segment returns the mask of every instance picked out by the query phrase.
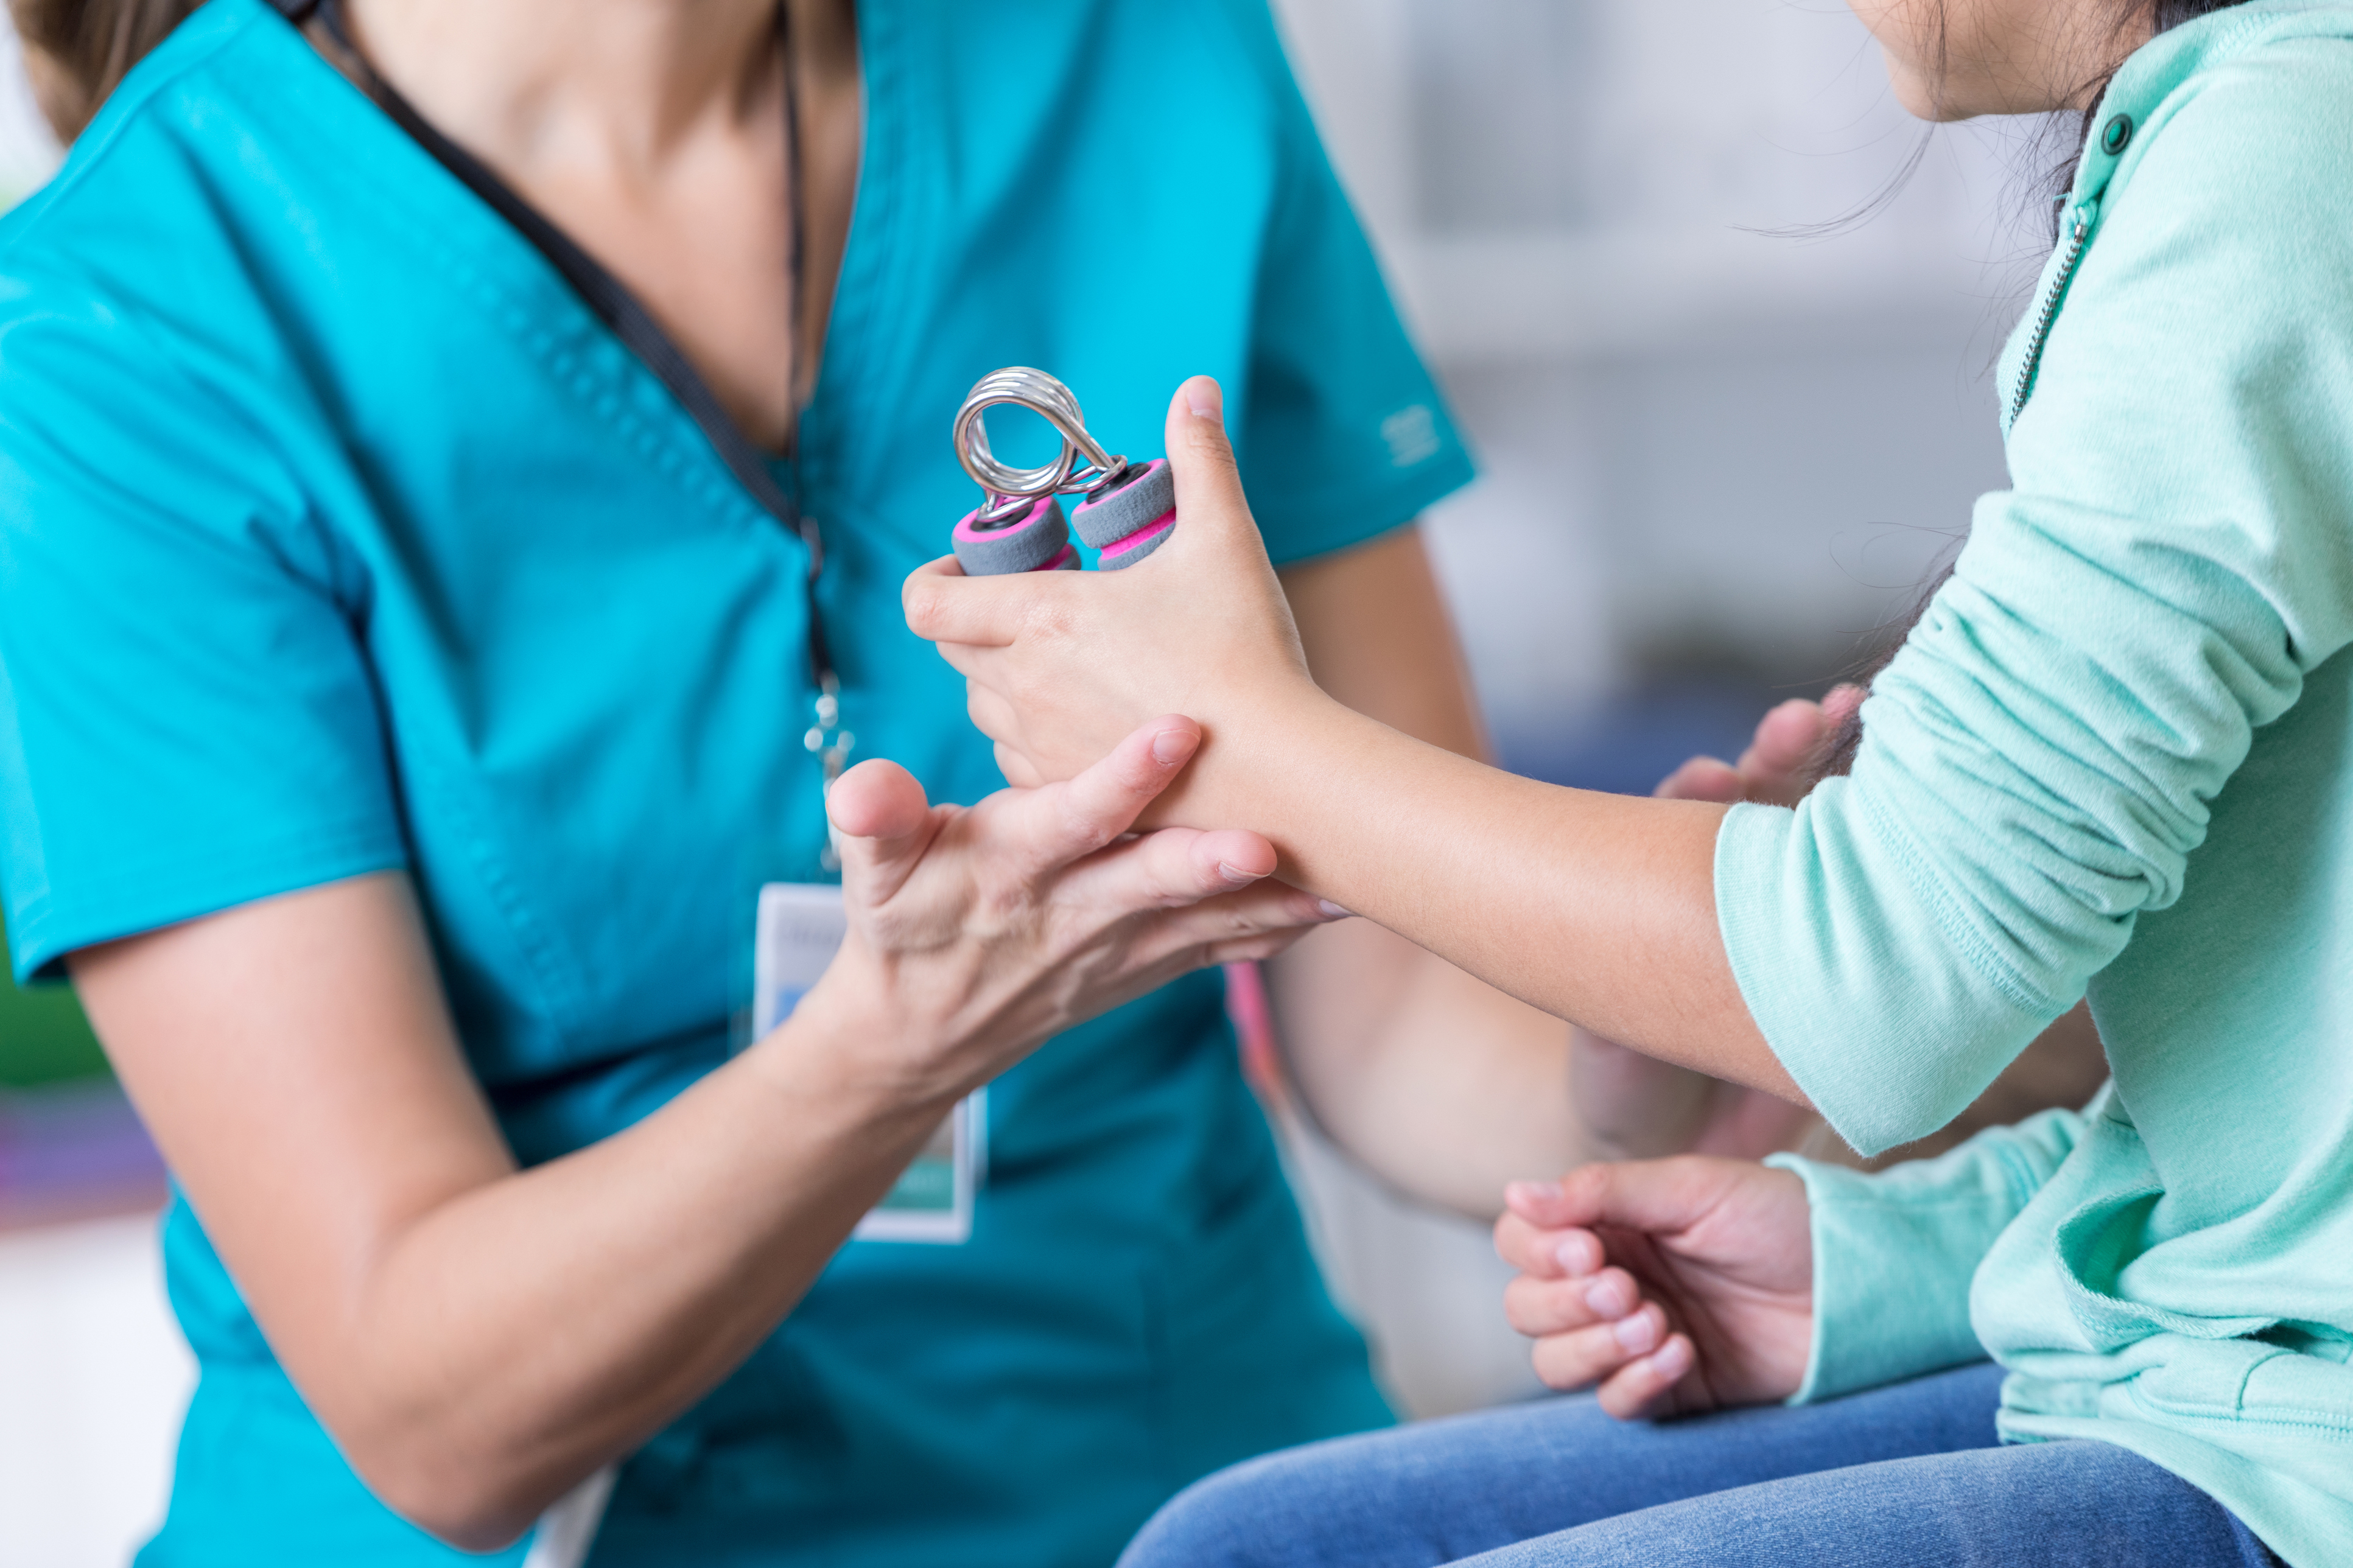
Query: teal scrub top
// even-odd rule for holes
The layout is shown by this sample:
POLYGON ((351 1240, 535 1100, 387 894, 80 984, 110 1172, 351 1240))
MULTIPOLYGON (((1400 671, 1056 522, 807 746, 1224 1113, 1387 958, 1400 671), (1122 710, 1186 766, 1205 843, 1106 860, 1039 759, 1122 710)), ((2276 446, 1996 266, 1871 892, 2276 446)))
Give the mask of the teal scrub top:
MULTIPOLYGON (((416 879, 462 1043, 521 1160, 544 1162, 628 1126, 724 1058, 745 993, 754 894, 764 880, 822 880, 820 773, 801 742, 810 703, 801 542, 754 501, 681 405, 527 243, 257 0, 214 0, 131 75, 47 186, 0 223, 0 869, 17 974, 49 974, 73 949, 341 877, 400 867, 416 879)), ((823 535, 820 602, 859 753, 906 763, 939 799, 973 800, 1001 784, 953 672, 902 626, 898 585, 977 498, 948 449, 948 418, 980 374, 1013 363, 1053 368, 1115 451, 1155 453, 1171 389, 1195 371, 1219 376, 1259 518, 1279 562, 1345 548, 1398 525, 1468 479, 1469 464, 1321 152, 1261 0, 869 0, 860 6, 867 152, 801 464, 773 466, 823 535)), ((1387 1421, 1360 1341, 1323 1293, 1263 1121, 1239 1077, 1215 974, 1198 974, 1050 1042, 991 1089, 987 1175, 967 1245, 852 1242, 748 1363, 623 1467, 594 1563, 1101 1564, 1173 1489, 1229 1460, 1387 1421)), ((422 1564, 459 1559, 371 1499, 285 1377, 185 1202, 164 1223, 171 1296, 201 1366, 167 1520, 142 1563, 422 1564)))

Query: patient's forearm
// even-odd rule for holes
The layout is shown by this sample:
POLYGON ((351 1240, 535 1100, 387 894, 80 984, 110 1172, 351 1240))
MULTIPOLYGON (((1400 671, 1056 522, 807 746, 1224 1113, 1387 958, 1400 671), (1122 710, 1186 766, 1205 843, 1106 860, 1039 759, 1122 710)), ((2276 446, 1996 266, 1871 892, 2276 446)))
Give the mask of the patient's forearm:
MULTIPOLYGON (((1485 1218, 1497 1213, 1504 1182, 1526 1174, 1551 1175, 1590 1155, 1567 1093, 1566 1030, 1559 1021, 1507 996, 1370 921, 1354 920, 1321 931, 1268 966, 1270 997, 1291 1075, 1318 1125, 1363 1164, 1410 1196, 1485 1218)), ((1404 734, 1468 758, 1486 753, 1467 677, 1419 529, 1407 528, 1356 549, 1284 569, 1280 577, 1313 679, 1332 700, 1404 734)))
POLYGON ((1713 890, 1714 844, 1725 806, 1572 791, 1514 777, 1407 737, 1319 697, 1231 714, 1215 728, 1185 804, 1188 816, 1247 824, 1269 835, 1282 855, 1285 879, 1370 918, 1531 1005, 1661 1058, 1796 1100, 1802 1097, 1756 1027, 1731 973, 1716 924, 1713 890))

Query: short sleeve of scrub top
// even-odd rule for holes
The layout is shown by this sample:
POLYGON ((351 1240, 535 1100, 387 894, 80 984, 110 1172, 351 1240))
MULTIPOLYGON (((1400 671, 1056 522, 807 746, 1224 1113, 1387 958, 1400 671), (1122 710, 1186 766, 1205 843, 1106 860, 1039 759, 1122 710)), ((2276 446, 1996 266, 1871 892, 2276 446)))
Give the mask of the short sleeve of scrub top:
MULTIPOLYGON (((354 582, 267 445, 235 422, 188 419, 198 391, 118 303, 86 295, 74 308, 19 315, 0 337, 0 377, 36 395, 0 395, 0 800, 5 800, 7 924, 26 971, 90 942, 158 927, 261 897, 406 862, 370 674, 351 626, 354 582), (71 497, 70 527, 55 503, 71 497)), ((34 284, 35 298, 59 298, 65 290, 34 284)))
MULTIPOLYGON (((76 948, 373 869, 413 877, 461 1043, 519 1159, 545 1162, 626 1128, 727 1058, 747 989, 751 912, 762 882, 823 880, 822 776, 801 740, 810 696, 804 541, 757 505, 684 408, 520 235, 411 141, 259 0, 213 0, 130 75, 48 186, 0 222, 0 883, 17 973, 50 973, 76 948)), ((1115 451, 1156 454, 1168 396, 1187 374, 1217 374, 1270 550, 1281 561, 1348 547, 1399 525, 1468 478, 1468 462, 1316 142, 1261 5, 1046 0, 983 7, 864 0, 865 151, 848 248, 799 462, 769 464, 825 544, 818 593, 859 755, 899 760, 943 800, 1002 787, 951 669, 903 627, 897 587, 975 500, 945 439, 952 410, 980 374, 1013 363, 1053 368, 1115 451)), ((1217 975, 1197 974, 1056 1038, 989 1089, 987 1176, 965 1246, 852 1242, 746 1364, 623 1465, 594 1562, 1083 1564, 1107 1561, 1159 1500, 1219 1464, 1388 1420, 1360 1340, 1324 1293, 1261 1113, 1238 1074, 1217 975)), ((166 1275, 202 1374, 184 1429, 169 1516, 145 1563, 469 1563, 375 1503, 286 1377, 185 1203, 164 1220, 166 1275)))
POLYGON ((1249 401, 1233 437, 1253 508, 1278 565, 1361 542, 1369 517, 1396 523, 1468 482, 1472 468, 1451 420, 1398 323, 1377 267, 1261 9, 1246 11, 1267 71, 1283 146, 1268 227, 1269 255, 1251 309, 1249 401))

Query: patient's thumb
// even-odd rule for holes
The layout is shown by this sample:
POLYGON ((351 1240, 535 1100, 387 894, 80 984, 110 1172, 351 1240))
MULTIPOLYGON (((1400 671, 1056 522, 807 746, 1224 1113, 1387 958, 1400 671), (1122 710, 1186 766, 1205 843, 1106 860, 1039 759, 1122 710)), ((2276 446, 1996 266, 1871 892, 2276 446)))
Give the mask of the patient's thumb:
POLYGON ((1192 376, 1178 388, 1169 409, 1166 431, 1168 458, 1175 481, 1180 531, 1228 538, 1255 536, 1256 531, 1224 424, 1221 388, 1212 377, 1192 376))

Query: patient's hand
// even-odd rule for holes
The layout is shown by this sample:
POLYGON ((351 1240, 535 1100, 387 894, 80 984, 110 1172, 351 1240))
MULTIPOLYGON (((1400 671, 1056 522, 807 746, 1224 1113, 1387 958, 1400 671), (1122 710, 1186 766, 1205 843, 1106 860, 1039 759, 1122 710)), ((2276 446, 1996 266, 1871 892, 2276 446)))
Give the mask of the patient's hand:
POLYGON ((1071 777, 1152 714, 1182 713, 1199 721, 1211 738, 1182 790, 1189 790, 1219 749, 1250 750, 1249 735, 1276 750, 1298 710, 1332 706, 1312 681, 1285 598, 1251 517, 1223 427, 1220 391, 1209 377, 1194 377, 1178 389, 1168 416, 1166 439, 1180 521, 1172 537, 1147 560, 1114 573, 1038 573, 966 579, 952 555, 921 567, 906 580, 902 596, 908 624, 966 678, 971 721, 996 743, 998 763, 1011 784, 1030 785, 1071 777))
POLYGON ((1801 1386, 1810 1352, 1812 1260, 1807 1194, 1797 1174, 1747 1162, 1685 1156, 1661 1161, 1586 1165, 1556 1183, 1514 1183, 1494 1232, 1498 1252, 1522 1273, 1505 1290, 1506 1313, 1514 1328, 1536 1340, 1532 1358, 1540 1378, 1556 1389, 1597 1384, 1601 1407, 1619 1418, 1673 1415, 1784 1399, 1801 1386))

